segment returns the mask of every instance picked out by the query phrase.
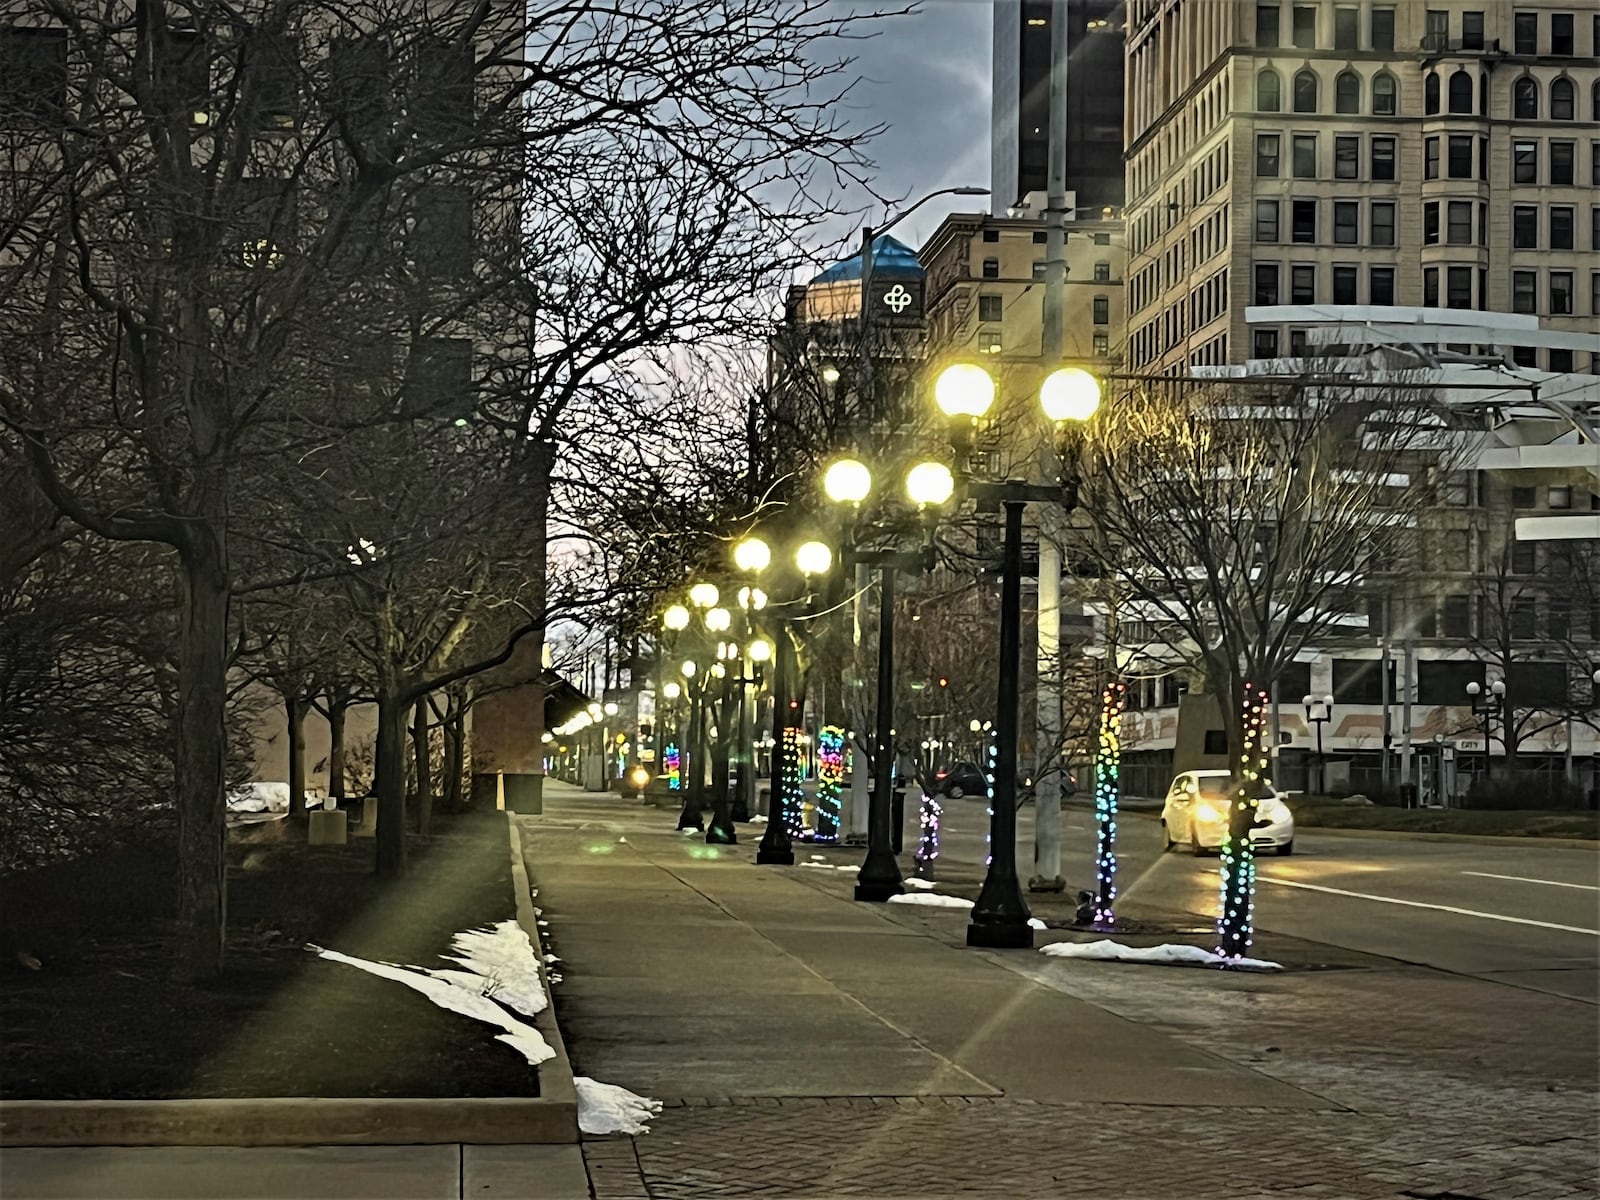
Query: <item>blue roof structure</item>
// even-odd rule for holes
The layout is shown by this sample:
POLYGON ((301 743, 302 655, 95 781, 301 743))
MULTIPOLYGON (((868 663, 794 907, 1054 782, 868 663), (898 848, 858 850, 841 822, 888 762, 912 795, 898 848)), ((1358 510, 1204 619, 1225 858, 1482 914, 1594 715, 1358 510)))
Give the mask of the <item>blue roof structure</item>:
MULTIPOLYGON (((887 234, 880 234, 873 242, 873 278, 921 278, 926 274, 913 249, 887 234)), ((857 254, 826 269, 812 280, 813 285, 861 279, 861 256, 857 254)))

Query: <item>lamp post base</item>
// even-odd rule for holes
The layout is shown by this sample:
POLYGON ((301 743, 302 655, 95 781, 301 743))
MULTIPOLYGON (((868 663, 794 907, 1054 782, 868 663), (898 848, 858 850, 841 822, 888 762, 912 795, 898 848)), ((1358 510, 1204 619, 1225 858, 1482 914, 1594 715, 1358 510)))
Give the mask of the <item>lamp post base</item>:
POLYGON ((870 849, 859 872, 853 898, 858 901, 881 903, 888 901, 890 897, 903 893, 905 889, 898 865, 893 855, 885 850, 870 849))
POLYGON ((1033 947, 1033 930, 1025 921, 1020 924, 968 924, 965 943, 968 947, 983 948, 1016 949, 1033 947))
POLYGON ((721 827, 714 818, 705 835, 705 843, 712 844, 734 845, 738 843, 737 835, 731 825, 721 827))

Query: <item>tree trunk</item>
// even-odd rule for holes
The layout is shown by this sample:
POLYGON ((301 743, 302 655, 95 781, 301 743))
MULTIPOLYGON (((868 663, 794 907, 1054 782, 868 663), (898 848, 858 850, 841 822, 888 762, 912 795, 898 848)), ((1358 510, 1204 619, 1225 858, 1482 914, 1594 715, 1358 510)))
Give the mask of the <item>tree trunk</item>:
POLYGON ((179 848, 179 883, 177 966, 182 977, 192 982, 214 979, 222 972, 226 921, 225 892, 225 772, 229 591, 229 572, 221 521, 197 520, 180 551, 183 625, 179 647, 175 779, 179 848))
POLYGON ((307 812, 306 791, 306 749, 305 728, 306 704, 298 694, 285 695, 288 747, 288 784, 289 794, 288 815, 291 820, 303 817, 307 812))
POLYGON ((465 707, 460 701, 453 699, 443 727, 445 743, 443 788, 446 808, 451 813, 463 812, 463 792, 462 779, 465 762, 465 731, 464 727, 465 707))
POLYGON ((345 773, 345 727, 347 710, 349 705, 348 699, 330 693, 327 698, 327 715, 330 737, 329 768, 329 795, 341 800, 346 796, 345 773))
POLYGON ((377 728, 373 791, 378 801, 378 817, 376 833, 376 873, 383 877, 399 877, 406 873, 405 784, 405 706, 397 696, 398 688, 392 681, 380 680, 377 698, 377 728))
POLYGON ((416 786, 415 799, 415 829, 420 836, 428 836, 431 830, 432 785, 428 705, 428 701, 425 695, 414 704, 411 734, 416 786))

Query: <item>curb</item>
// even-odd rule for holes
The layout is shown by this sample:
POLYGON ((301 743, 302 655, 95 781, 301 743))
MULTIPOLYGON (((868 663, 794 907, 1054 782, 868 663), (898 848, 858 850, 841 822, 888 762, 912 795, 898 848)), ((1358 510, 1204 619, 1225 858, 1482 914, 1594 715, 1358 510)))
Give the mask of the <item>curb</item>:
MULTIPOLYGON (((552 1004, 531 1021, 557 1053, 539 1067, 540 1097, 391 1099, 379 1098, 300 1098, 44 1101, 17 1100, 0 1102, 0 1147, 153 1146, 422 1145, 426 1144, 565 1145, 579 1142, 576 1092, 570 1062, 556 1023, 552 1004)), ((552 995, 516 823, 506 814, 517 918, 534 946, 546 995, 552 995)))

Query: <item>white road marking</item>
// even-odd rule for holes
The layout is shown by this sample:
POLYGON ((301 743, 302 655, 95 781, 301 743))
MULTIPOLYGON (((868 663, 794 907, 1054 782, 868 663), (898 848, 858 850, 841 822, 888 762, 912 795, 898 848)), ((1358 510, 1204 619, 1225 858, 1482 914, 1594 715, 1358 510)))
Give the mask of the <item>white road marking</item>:
POLYGON ((1443 905, 1427 903, 1369 894, 1281 879, 1262 875, 1261 881, 1296 888, 1398 905, 1442 911, 1456 914, 1600 937, 1600 930, 1590 929, 1484 912, 1443 905))
POLYGON ((1462 874, 1474 876, 1543 884, 1571 888, 1594 891, 1600 891, 1600 886, 1573 883, 1491 873, 1468 871, 1463 871, 1462 874))

